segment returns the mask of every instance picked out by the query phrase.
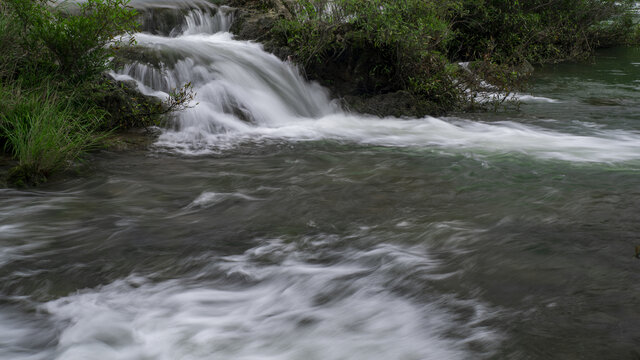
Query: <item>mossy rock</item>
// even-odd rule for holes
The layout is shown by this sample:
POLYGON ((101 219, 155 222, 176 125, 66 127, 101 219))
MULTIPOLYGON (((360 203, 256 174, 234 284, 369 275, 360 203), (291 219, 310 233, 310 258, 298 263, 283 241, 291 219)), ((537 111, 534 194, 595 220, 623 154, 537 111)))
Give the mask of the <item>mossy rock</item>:
POLYGON ((18 165, 18 162, 15 160, 8 154, 2 153, 0 150, 0 187, 5 187, 9 184, 7 180, 9 171, 13 168, 18 165))
POLYGON ((179 61, 185 59, 185 56, 179 52, 172 49, 163 50, 138 46, 127 46, 119 49, 115 55, 112 64, 115 69, 122 69, 125 65, 133 63, 138 63, 147 65, 156 69, 162 69, 166 67, 173 67, 179 61))
POLYGON ((141 128, 157 125, 160 120, 158 115, 165 106, 161 100, 155 97, 144 95, 138 91, 136 83, 132 81, 119 82, 107 75, 104 75, 99 86, 92 90, 87 96, 90 97, 90 101, 106 111, 108 114, 102 126, 102 130, 141 128))
POLYGON ((6 176, 6 184, 12 187, 22 188, 26 187, 35 186, 46 182, 47 178, 46 174, 41 171, 34 166, 26 165, 20 165, 10 168, 6 176))
POLYGON ((106 151, 121 152, 128 151, 145 150, 149 148, 157 138, 159 134, 159 130, 131 129, 130 130, 113 133, 102 141, 102 146, 106 151))
POLYGON ((168 6, 160 6, 140 9, 138 20, 141 24, 141 31, 157 35, 168 36, 172 36, 176 34, 182 26, 186 24, 185 17, 191 10, 198 9, 207 13, 213 14, 217 11, 216 2, 198 1, 196 2, 177 2, 168 6))
POLYGON ((390 116, 397 117, 423 117, 427 115, 436 116, 444 114, 446 112, 436 104, 423 99, 418 98, 406 91, 398 91, 389 93, 370 96, 359 96, 349 95, 340 99, 345 110, 382 117, 390 116))

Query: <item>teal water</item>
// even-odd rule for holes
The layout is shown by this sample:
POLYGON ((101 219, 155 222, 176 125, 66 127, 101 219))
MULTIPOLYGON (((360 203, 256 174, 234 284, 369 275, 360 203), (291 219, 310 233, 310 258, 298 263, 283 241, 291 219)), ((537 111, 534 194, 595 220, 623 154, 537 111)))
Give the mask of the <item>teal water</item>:
POLYGON ((636 359, 640 357, 640 261, 632 256, 640 241, 640 101, 640 48, 602 50, 591 62, 550 66, 537 70, 532 91, 535 99, 525 101, 517 112, 460 115, 442 119, 376 119, 339 114, 321 120, 245 131, 238 137, 228 130, 207 140, 206 151, 185 151, 171 131, 147 151, 92 154, 84 176, 56 180, 35 190, 0 189, 0 359, 636 359))

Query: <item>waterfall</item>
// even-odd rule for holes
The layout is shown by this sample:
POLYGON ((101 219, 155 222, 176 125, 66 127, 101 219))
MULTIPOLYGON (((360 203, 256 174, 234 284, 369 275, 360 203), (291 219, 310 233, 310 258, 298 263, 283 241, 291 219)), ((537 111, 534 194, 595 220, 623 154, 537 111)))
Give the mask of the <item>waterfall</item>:
MULTIPOLYGON (((154 31, 153 17, 147 17, 146 31, 134 35, 138 45, 152 50, 163 59, 160 68, 140 62, 133 62, 112 75, 118 80, 136 80, 140 90, 145 94, 166 98, 171 91, 190 81, 196 94, 191 108, 177 114, 172 127, 163 131, 157 145, 180 152, 195 154, 214 152, 249 141, 277 140, 302 141, 325 139, 386 146, 428 148, 450 153, 471 152, 476 155, 508 153, 522 153, 536 157, 583 162, 610 162, 640 159, 640 134, 585 127, 578 135, 536 126, 507 121, 492 123, 472 121, 459 118, 440 119, 431 117, 418 119, 381 118, 345 112, 329 95, 327 90, 303 78, 296 67, 263 50, 260 44, 248 41, 237 41, 229 31, 234 13, 231 8, 183 2, 178 4, 188 7, 176 10, 181 18, 170 31, 154 31)), ((521 100, 535 102, 542 99, 551 103, 555 100, 531 96, 521 100)), ((151 3, 140 1, 133 5, 149 7, 151 3)), ((168 7, 167 2, 156 2, 153 6, 168 7)))

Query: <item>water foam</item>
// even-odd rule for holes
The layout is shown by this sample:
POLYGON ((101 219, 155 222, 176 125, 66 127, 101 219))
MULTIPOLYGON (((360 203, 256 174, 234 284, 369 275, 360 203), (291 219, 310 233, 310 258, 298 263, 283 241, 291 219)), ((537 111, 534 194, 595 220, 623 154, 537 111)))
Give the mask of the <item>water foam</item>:
POLYGON ((234 193, 225 193, 207 192, 203 192, 191 203, 187 207, 187 209, 196 208, 207 208, 215 205, 227 200, 232 199, 242 200, 249 201, 254 201, 259 199, 238 192, 234 193))
MULTIPOLYGON (((210 266, 196 275, 199 281, 171 280, 155 283, 146 279, 133 276, 93 290, 87 290, 46 304, 42 307, 59 323, 66 324, 59 338, 56 359, 194 359, 368 359, 462 359, 471 356, 469 342, 493 343, 497 340, 496 335, 474 322, 462 323, 435 302, 414 302, 391 292, 388 287, 399 273, 429 276, 436 264, 421 248, 404 248, 383 244, 365 252, 350 252, 344 257, 351 260, 325 264, 308 261, 317 254, 307 251, 310 247, 319 252, 330 245, 327 238, 314 238, 303 244, 306 251, 300 251, 299 245, 272 239, 240 255, 211 259, 210 266), (246 286, 232 286, 202 281, 213 272, 222 272, 237 279, 244 278, 246 286), (464 339, 453 339, 444 335, 462 329, 468 329, 464 339)), ((473 303, 469 310, 478 314, 478 323, 489 314, 480 310, 482 306, 473 303)))

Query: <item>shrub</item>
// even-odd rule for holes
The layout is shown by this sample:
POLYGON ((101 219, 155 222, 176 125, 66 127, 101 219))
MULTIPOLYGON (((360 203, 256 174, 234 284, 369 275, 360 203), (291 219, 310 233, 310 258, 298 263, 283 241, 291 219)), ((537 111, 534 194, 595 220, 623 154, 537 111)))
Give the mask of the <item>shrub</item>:
POLYGON ((0 64, 0 146, 13 155, 20 164, 11 173, 13 183, 33 184, 41 182, 52 172, 65 168, 115 128, 144 127, 158 124, 161 115, 189 107, 194 96, 191 86, 187 84, 171 93, 165 102, 143 96, 133 87, 114 81, 103 73, 114 64, 109 60, 120 47, 132 45, 133 36, 118 37, 136 30, 136 12, 128 6, 129 0, 86 0, 79 4, 63 2, 56 6, 47 0, 0 0, 0 64), (123 38, 130 39, 123 45, 123 38))
POLYGON ((9 16, 7 14, 6 4, 0 1, 0 49, 2 49, 2 54, 0 54, 0 81, 8 78, 15 74, 18 64, 23 63, 26 55, 20 45, 21 33, 21 29, 15 21, 9 16))
POLYGON ((488 57, 498 63, 519 63, 526 61, 533 63, 542 63, 581 58, 590 55, 596 47, 623 43, 632 26, 630 8, 634 1, 627 0, 532 0, 524 1, 502 0, 461 0, 461 6, 452 22, 452 36, 449 45, 449 55, 450 59, 474 60, 488 57))
POLYGON ((137 28, 136 11, 128 6, 129 0, 87 0, 77 5, 77 9, 72 8, 66 3, 53 7, 45 0, 4 0, 4 21, 12 21, 21 28, 22 33, 17 42, 22 49, 20 63, 24 69, 18 74, 24 77, 35 72, 37 77, 49 73, 59 74, 65 81, 79 82, 98 75, 108 68, 108 59, 111 55, 111 49, 120 46, 116 36, 133 31, 137 28))
POLYGON ((381 93, 407 89, 419 98, 434 102, 442 109, 451 110, 466 105, 474 105, 470 93, 481 91, 485 80, 492 82, 494 88, 507 93, 522 88, 531 65, 580 58, 591 54, 595 47, 626 42, 638 32, 631 19, 630 8, 634 0, 535 0, 525 1, 501 0, 296 0, 291 10, 293 18, 281 20, 275 31, 309 73, 323 75, 333 67, 340 67, 358 83, 362 93, 381 93), (474 65, 462 69, 454 63, 466 60, 474 65))
POLYGON ((451 0, 437 2, 418 0, 374 0, 370 1, 348 0, 298 0, 293 11, 294 19, 282 20, 276 30, 306 68, 323 67, 327 62, 349 68, 360 84, 360 91, 366 93, 381 93, 408 89, 415 93, 452 105, 458 101, 460 93, 453 80, 452 74, 453 68, 447 66, 447 60, 443 52, 449 37, 449 25, 446 20, 457 4, 451 0))

